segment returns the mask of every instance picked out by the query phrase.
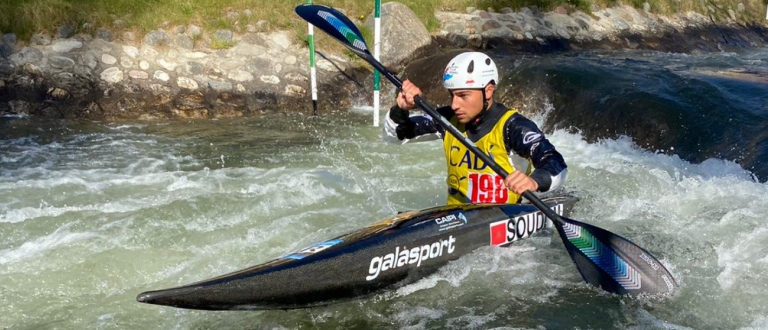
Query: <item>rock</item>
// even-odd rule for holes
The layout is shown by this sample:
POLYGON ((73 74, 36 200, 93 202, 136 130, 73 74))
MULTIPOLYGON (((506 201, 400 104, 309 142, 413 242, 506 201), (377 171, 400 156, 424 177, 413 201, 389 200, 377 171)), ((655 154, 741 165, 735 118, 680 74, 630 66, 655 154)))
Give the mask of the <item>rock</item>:
POLYGON ((21 100, 12 100, 7 103, 10 107, 10 112, 18 115, 27 116, 31 115, 34 109, 31 103, 21 100))
POLYGON ((269 84, 276 85, 280 83, 280 79, 276 76, 272 75, 265 75, 260 77, 260 80, 265 83, 269 84))
MULTIPOLYGON (((381 61, 383 65, 396 71, 403 67, 405 63, 412 59, 417 50, 421 49, 431 44, 431 36, 414 12, 406 6, 397 2, 388 2, 381 5, 381 61)), ((371 13, 364 24, 373 32, 374 15, 371 13)))
POLYGON ((150 60, 155 58, 159 55, 158 51, 151 47, 146 45, 141 47, 140 51, 142 55, 143 56, 150 60))
POLYGON ((74 60, 71 59, 67 57, 61 56, 53 56, 49 58, 49 63, 52 67, 60 69, 68 69, 74 67, 75 63, 74 60))
POLYGON ((284 94, 290 96, 297 96, 306 95, 307 91, 303 87, 296 85, 295 85, 290 84, 286 85, 284 90, 284 94))
POLYGON ((157 60, 157 62, 160 66, 169 71, 174 71, 178 64, 174 62, 166 61, 165 59, 161 58, 157 60))
POLYGON ((194 47, 194 40, 190 37, 186 35, 177 35, 175 39, 175 43, 177 47, 184 49, 193 49, 194 47))
POLYGON ((246 82, 253 81, 254 77, 250 72, 242 70, 234 70, 227 75, 227 78, 236 82, 246 82))
MULTIPOLYGON (((174 104, 178 110, 205 110, 206 107, 205 102, 205 96, 198 92, 196 92, 191 94, 187 93, 181 94, 174 100, 174 104)), ((189 112, 178 113, 176 114, 183 117, 192 118, 203 118, 207 117, 207 112, 198 112, 193 111, 189 112)))
POLYGON ((139 67, 143 70, 148 70, 150 66, 149 62, 142 60, 141 62, 140 60, 139 67))
POLYGON ((185 57, 189 59, 203 59, 209 56, 208 55, 208 54, 204 52, 186 52, 182 55, 185 57))
POLYGON ((60 26, 56 31, 56 37, 58 38, 65 39, 73 37, 75 33, 75 29, 72 25, 66 24, 67 25, 60 26))
POLYGON ((114 37, 111 31, 103 28, 99 28, 96 32, 96 37, 102 39, 106 41, 113 41, 114 37))
MULTIPOLYGON (((96 52, 89 50, 82 54, 80 57, 82 64, 89 68, 90 70, 94 70, 96 69, 98 65, 98 61, 96 52)), ((89 77, 90 76, 90 72, 88 72, 89 77)))
POLYGON ((109 65, 114 65, 116 62, 117 64, 117 59, 113 56, 109 54, 102 54, 101 59, 102 63, 109 65))
POLYGON ((143 40, 147 45, 154 46, 164 46, 169 44, 171 40, 169 36, 167 35, 165 31, 161 30, 153 30, 146 35, 143 40))
POLYGON ((36 64, 40 63, 43 59, 44 55, 41 51, 36 48, 30 47, 24 47, 21 51, 17 53, 10 56, 10 60, 17 66, 23 66, 24 64, 31 63, 36 64))
POLYGON ((196 25, 191 24, 187 26, 186 33, 188 36, 194 38, 202 35, 204 30, 200 27, 196 25))
POLYGON ((189 73, 193 75, 198 75, 203 73, 205 69, 205 66, 201 63, 193 61, 188 61, 185 66, 186 71, 189 73))
POLYGON ((128 74, 129 76, 130 77, 134 79, 145 80, 149 78, 149 76, 147 72, 136 70, 130 70, 128 74))
POLYGON ((53 51, 61 53, 67 53, 75 49, 83 48, 83 43, 79 41, 75 40, 60 40, 53 43, 52 46, 53 51))
POLYGON ((30 40, 32 45, 38 45, 43 46, 50 45, 51 43, 51 39, 48 35, 42 34, 36 34, 32 35, 31 40, 30 40))
POLYGON ((29 63, 26 63, 23 68, 26 73, 32 76, 41 76, 43 73, 41 68, 33 64, 29 63))
POLYGON ((234 35, 232 31, 230 30, 225 30, 221 29, 223 30, 218 30, 213 33, 213 39, 218 42, 223 43, 232 43, 234 40, 234 35))
POLYGON ((558 36, 564 39, 570 39, 571 37, 571 35, 565 30, 561 28, 555 29, 558 36))
POLYGON ((136 39, 136 37, 134 33, 130 31, 126 31, 122 33, 122 40, 128 42, 134 42, 136 39))
POLYGON ((1 43, 5 45, 10 46, 11 49, 15 47, 17 43, 17 38, 16 34, 12 33, 9 33, 2 35, 2 40, 0 40, 0 44, 1 43))
POLYGON ((4 58, 6 59, 10 57, 13 52, 13 48, 9 46, 4 44, 0 44, 0 58, 4 58))
POLYGON ((198 83, 194 80, 190 78, 186 77, 178 77, 177 80, 177 85, 181 88, 191 90, 195 90, 199 88, 198 83))
POLYGON ((130 46, 127 45, 122 47, 124 53, 130 57, 130 58, 135 59, 139 56, 139 51, 137 47, 131 46, 130 46))
POLYGON ((154 79, 166 82, 170 80, 170 77, 166 72, 158 70, 154 72, 153 77, 154 79))
POLYGON ((232 91, 233 87, 232 83, 227 81, 223 81, 211 80, 212 81, 208 81, 207 85, 212 89, 219 92, 225 92, 232 91))
POLYGON ((124 68, 132 68, 134 65, 134 63, 132 59, 126 56, 121 56, 120 59, 120 65, 124 68))
POLYGON ((100 74, 100 78, 104 81, 108 83, 115 84, 121 82, 124 78, 123 72, 118 68, 116 67, 111 67, 106 69, 100 74))
POLYGON ((70 97, 70 93, 67 91, 61 88, 56 87, 52 87, 50 88, 49 88, 46 94, 51 99, 59 101, 68 99, 70 97))
POLYGON ((287 33, 283 32, 273 33, 270 39, 273 44, 278 46, 282 49, 285 49, 289 47, 292 43, 291 39, 290 38, 287 33))
POLYGON ((500 28, 502 27, 500 23, 494 20, 488 20, 482 25, 481 30, 483 32, 494 29, 500 28))
POLYGON ((15 70, 16 66, 11 63, 12 62, 4 61, 0 61, 0 74, 9 75, 15 70))

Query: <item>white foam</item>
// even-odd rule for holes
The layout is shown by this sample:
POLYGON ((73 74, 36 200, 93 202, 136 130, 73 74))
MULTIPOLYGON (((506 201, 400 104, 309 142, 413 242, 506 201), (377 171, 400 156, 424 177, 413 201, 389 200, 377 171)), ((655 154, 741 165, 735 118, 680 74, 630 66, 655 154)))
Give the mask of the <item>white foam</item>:
POLYGON ((31 241, 27 241, 20 246, 15 248, 0 250, 0 264, 6 264, 13 263, 37 257, 51 250, 64 246, 98 237, 100 236, 93 233, 84 232, 82 233, 72 233, 69 229, 70 225, 66 225, 59 228, 51 234, 39 237, 31 241))
POLYGON ((635 311, 637 320, 637 324, 626 327, 626 329, 631 330, 659 329, 672 330, 695 330, 692 328, 688 327, 671 323, 663 320, 655 316, 644 309, 639 309, 635 311))
POLYGON ((748 326, 739 328, 738 330, 761 330, 768 329, 768 316, 757 316, 748 326))
MULTIPOLYGON (((717 277, 718 282, 724 291, 729 291, 738 283, 749 283, 750 274, 764 274, 768 269, 768 227, 755 228, 751 233, 739 233, 733 243, 721 242, 717 248, 718 265, 722 270, 717 277)), ((752 290, 757 290, 768 293, 768 291, 756 287, 752 290)))

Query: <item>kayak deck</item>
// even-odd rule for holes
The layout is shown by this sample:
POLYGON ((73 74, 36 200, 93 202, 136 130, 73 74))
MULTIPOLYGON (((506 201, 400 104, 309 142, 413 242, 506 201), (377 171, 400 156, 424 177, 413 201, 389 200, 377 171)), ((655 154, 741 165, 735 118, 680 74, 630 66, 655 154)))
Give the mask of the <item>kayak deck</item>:
MULTIPOLYGON (((136 297, 139 302, 184 308, 208 310, 254 310, 303 308, 357 298, 382 290, 396 288, 416 281, 434 272, 440 267, 482 246, 506 246, 542 231, 549 223, 543 214, 530 204, 465 204, 431 208, 423 210, 405 212, 357 230, 311 246, 265 263, 188 285, 162 290, 143 292, 136 297)), ((560 215, 567 215, 578 199, 570 196, 547 199, 543 201, 560 215)))

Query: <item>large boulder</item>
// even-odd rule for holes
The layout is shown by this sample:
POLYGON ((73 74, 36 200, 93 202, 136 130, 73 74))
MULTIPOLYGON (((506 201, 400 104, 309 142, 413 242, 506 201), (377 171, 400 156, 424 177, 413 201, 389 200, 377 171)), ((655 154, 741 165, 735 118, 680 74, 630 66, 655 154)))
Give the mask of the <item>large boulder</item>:
MULTIPOLYGON (((388 2, 381 5, 381 33, 380 48, 381 52, 380 61, 387 67, 393 70, 398 71, 404 67, 410 60, 421 56, 424 49, 432 43, 431 35, 413 11, 404 4, 397 2, 388 2)), ((374 30, 374 13, 371 13, 365 23, 366 26, 373 34, 374 30)), ((368 45, 373 49, 374 45, 371 39, 368 45)))

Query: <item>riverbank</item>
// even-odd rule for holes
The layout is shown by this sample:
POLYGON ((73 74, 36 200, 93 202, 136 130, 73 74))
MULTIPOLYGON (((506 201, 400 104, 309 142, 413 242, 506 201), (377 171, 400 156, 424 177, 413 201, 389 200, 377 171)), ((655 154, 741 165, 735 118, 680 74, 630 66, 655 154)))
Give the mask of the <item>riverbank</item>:
MULTIPOLYGON (((256 115, 265 112, 294 112, 311 113, 308 51, 303 38, 286 31, 261 32, 256 29, 241 31, 222 29, 208 31, 196 25, 162 27, 140 36, 131 31, 98 30, 93 34, 76 34, 73 29, 59 28, 55 35, 36 34, 21 42, 13 33, 4 34, 0 48, 0 115, 58 118, 82 118, 102 120, 136 119, 147 120, 182 118, 214 118, 256 115)), ((539 53, 577 49, 646 49, 687 53, 737 50, 752 47, 763 47, 768 44, 768 28, 759 24, 746 25, 735 20, 716 23, 710 17, 692 12, 672 17, 661 16, 627 6, 599 9, 587 13, 558 7, 549 12, 541 12, 535 7, 525 7, 518 11, 503 7, 499 12, 469 8, 462 12, 435 12, 440 28, 430 33, 417 15, 404 5, 390 1, 383 6, 382 63, 399 71, 407 63, 433 53, 457 48, 484 49, 500 47, 523 53, 539 53)), ((370 69, 347 52, 318 50, 319 114, 347 109, 358 100, 370 99, 370 69)), ((369 16, 367 22, 355 22, 360 25, 373 23, 369 16)))

